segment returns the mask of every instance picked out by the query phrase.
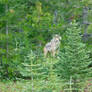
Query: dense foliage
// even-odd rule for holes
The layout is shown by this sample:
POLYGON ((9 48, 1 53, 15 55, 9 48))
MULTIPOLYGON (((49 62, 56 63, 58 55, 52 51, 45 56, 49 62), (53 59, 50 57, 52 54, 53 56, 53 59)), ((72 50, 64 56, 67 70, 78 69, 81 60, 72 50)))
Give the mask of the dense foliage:
POLYGON ((92 71, 90 67, 89 69, 88 67, 91 63, 91 61, 89 57, 89 55, 87 55, 86 45, 85 44, 81 42, 80 30, 82 29, 78 28, 78 25, 74 22, 75 23, 71 23, 67 29, 66 34, 66 38, 65 45, 62 52, 60 54, 60 59, 59 63, 57 67, 59 67, 58 69, 60 72, 59 76, 60 74, 62 77, 67 79, 67 78, 69 79, 71 75, 74 79, 78 79, 78 78, 82 79, 84 76, 84 78, 91 75, 92 72, 90 71, 92 71), (67 75, 68 73, 68 77, 67 75))
POLYGON ((3 79, 9 79, 16 80, 20 78, 23 79, 30 79, 32 84, 31 88, 27 89, 32 91, 30 92, 36 92, 35 90, 39 90, 37 92, 53 92, 60 92, 61 89, 62 91, 63 86, 61 87, 63 83, 63 81, 68 80, 72 76, 74 80, 80 79, 80 81, 84 75, 86 79, 87 78, 92 77, 91 71, 92 67, 92 30, 91 32, 92 26, 92 0, 40 0, 0 0, 0 78, 3 79), (49 56, 48 58, 44 58, 43 53, 43 48, 47 42, 49 42, 54 34, 58 34, 62 37, 59 54, 54 58, 53 58, 49 56))

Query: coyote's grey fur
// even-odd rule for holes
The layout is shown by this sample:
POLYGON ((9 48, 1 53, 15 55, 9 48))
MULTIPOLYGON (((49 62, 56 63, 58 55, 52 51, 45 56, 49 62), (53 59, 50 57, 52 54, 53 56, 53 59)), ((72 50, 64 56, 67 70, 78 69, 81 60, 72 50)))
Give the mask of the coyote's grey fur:
POLYGON ((56 56, 55 55, 57 52, 59 48, 60 44, 61 37, 60 36, 56 34, 52 39, 52 40, 45 45, 44 50, 44 56, 46 57, 48 53, 49 52, 50 52, 52 56, 56 56))

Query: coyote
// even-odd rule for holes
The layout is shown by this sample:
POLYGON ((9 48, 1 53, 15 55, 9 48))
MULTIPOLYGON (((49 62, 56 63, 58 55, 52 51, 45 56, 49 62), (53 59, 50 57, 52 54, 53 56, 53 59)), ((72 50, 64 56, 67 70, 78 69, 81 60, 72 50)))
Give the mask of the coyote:
POLYGON ((46 57, 48 53, 49 51, 53 57, 56 55, 56 52, 57 54, 60 46, 61 36, 60 36, 56 34, 52 39, 52 40, 45 45, 44 50, 44 56, 46 57))

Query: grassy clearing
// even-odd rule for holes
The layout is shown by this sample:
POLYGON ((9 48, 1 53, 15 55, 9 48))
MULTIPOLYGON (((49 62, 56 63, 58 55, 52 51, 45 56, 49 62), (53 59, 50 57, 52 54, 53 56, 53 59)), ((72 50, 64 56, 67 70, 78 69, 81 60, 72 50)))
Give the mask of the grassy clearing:
MULTIPOLYGON (((31 84, 33 83, 30 80, 21 80, 21 81, 16 81, 16 82, 13 82, 13 81, 5 81, 5 82, 2 82, 0 81, 0 92, 31 92, 32 88, 31 88, 31 84)), ((86 82, 82 84, 85 84, 85 87, 84 86, 82 92, 84 92, 84 90, 87 90, 87 92, 92 92, 92 84, 89 83, 86 83, 86 82), (87 88, 87 89, 86 89, 87 88)), ((40 87, 38 86, 38 89, 36 85, 34 85, 37 90, 39 90, 40 87)), ((51 91, 44 90, 44 92, 51 92, 51 91)), ((44 84, 45 87, 44 88, 47 86, 44 84)), ((37 92, 40 92, 40 91, 37 91, 37 92)), ((42 90, 41 92, 43 92, 42 90)), ((36 91, 33 91, 36 92, 36 91)), ((49 86, 49 85, 48 85, 49 86)), ((49 88, 49 87, 48 88, 49 88)), ((61 88, 60 88, 61 89, 61 88)), ((56 91, 55 92, 56 92, 56 91)), ((59 92, 59 91, 58 92, 59 92)))
POLYGON ((26 87, 24 86, 28 85, 29 82, 23 81, 11 82, 13 81, 10 81, 6 82, 0 82, 0 92, 25 92, 26 91, 26 87))

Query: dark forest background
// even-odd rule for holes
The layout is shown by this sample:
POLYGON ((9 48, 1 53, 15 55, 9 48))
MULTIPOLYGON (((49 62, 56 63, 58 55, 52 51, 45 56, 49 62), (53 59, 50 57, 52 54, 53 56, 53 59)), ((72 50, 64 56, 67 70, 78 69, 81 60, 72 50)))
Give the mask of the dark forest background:
MULTIPOLYGON (((4 80, 18 81, 21 79, 25 80, 29 80, 31 81, 30 85, 32 85, 32 86, 28 88, 32 91, 25 91, 28 92, 60 92, 61 88, 63 91, 63 85, 62 87, 63 82, 70 80, 70 79, 72 75, 72 79, 76 84, 76 81, 82 82, 91 78, 92 80, 92 0, 0 0, 0 77, 1 81, 4 80), (48 58, 44 58, 43 53, 43 48, 47 42, 49 42, 55 34, 59 34, 62 38, 60 48, 60 50, 58 54, 55 58, 53 58, 49 56, 48 58)), ((76 88, 81 87, 82 83, 81 85, 76 88)), ((79 92, 81 91, 77 91, 75 92, 79 92)), ((75 89, 75 84, 74 87, 75 89)))

